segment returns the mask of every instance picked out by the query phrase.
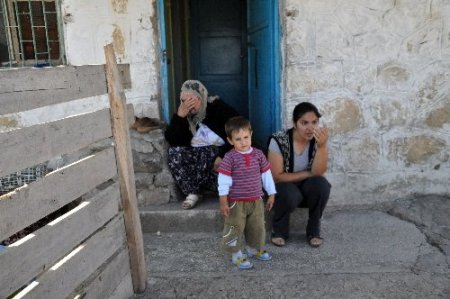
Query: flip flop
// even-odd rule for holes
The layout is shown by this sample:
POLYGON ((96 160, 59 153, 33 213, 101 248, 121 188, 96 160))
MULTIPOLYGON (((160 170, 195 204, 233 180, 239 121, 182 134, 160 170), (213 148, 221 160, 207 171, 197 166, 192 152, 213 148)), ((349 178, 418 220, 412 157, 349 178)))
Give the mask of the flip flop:
POLYGON ((272 244, 274 244, 276 246, 281 247, 285 246, 286 242, 284 238, 280 237, 272 237, 271 240, 272 244))
POLYGON ((198 195, 194 194, 189 194, 186 198, 184 202, 183 200, 182 207, 184 209, 191 209, 195 207, 195 206, 198 202, 200 198, 198 195))
POLYGON ((323 242, 323 238, 322 238, 319 236, 308 236, 308 241, 310 245, 311 246, 316 248, 321 246, 323 242))

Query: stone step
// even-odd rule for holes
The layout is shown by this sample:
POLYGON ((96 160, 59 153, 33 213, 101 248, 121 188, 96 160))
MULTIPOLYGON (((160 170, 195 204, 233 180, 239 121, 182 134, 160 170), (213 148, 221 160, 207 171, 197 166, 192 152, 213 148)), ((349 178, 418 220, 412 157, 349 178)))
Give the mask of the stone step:
MULTIPOLYGON (((220 213, 218 199, 212 197, 203 200, 193 209, 187 210, 181 209, 181 202, 170 203, 162 205, 140 208, 140 214, 143 233, 170 232, 220 232, 223 228, 223 217, 220 213)), ((307 209, 298 209, 291 215, 291 224, 295 227, 303 227, 306 225, 307 213, 307 209)), ((270 214, 266 212, 266 217, 267 225, 269 225, 270 214)))

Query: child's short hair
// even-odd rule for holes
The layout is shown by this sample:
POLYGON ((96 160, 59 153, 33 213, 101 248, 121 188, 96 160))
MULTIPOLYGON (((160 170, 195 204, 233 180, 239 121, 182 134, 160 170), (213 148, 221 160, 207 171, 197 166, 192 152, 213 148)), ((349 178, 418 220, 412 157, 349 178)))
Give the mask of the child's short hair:
POLYGON ((252 131, 252 128, 249 120, 244 117, 240 116, 230 118, 226 123, 225 126, 225 131, 228 138, 232 138, 232 133, 238 131, 242 129, 247 129, 251 131, 252 131))

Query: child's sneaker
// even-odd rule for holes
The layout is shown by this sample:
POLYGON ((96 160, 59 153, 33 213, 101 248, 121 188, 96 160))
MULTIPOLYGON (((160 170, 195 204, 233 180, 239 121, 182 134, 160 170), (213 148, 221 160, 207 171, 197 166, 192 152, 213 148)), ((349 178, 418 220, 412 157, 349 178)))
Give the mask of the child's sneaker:
POLYGON ((262 261, 268 261, 272 259, 272 256, 265 250, 260 250, 255 253, 247 252, 247 256, 251 258, 255 258, 262 261))
POLYGON ((249 269, 253 268, 253 264, 244 256, 238 258, 232 263, 235 264, 240 269, 249 269))

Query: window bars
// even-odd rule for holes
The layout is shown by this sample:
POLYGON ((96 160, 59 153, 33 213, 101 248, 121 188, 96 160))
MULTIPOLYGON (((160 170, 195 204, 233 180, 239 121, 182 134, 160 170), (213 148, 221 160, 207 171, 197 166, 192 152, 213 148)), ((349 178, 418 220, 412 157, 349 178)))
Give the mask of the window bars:
POLYGON ((0 67, 11 67, 32 66, 39 67, 64 64, 64 49, 61 31, 61 18, 59 6, 59 0, 0 0, 0 67))

